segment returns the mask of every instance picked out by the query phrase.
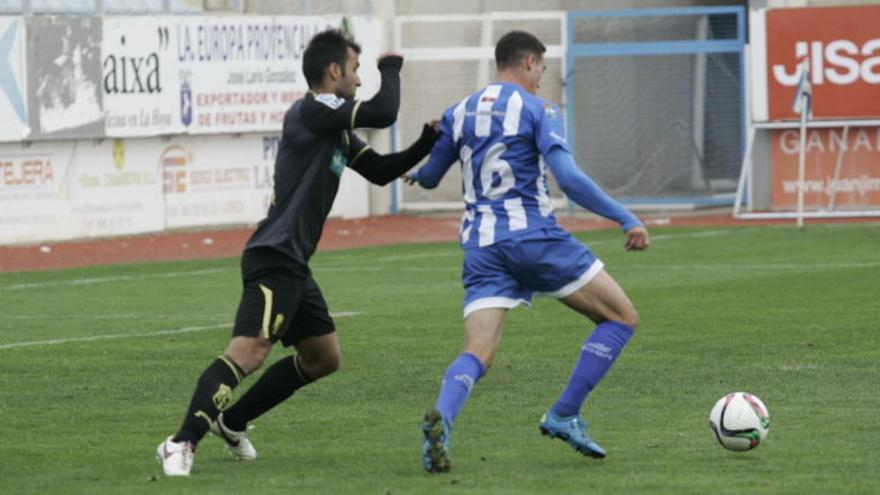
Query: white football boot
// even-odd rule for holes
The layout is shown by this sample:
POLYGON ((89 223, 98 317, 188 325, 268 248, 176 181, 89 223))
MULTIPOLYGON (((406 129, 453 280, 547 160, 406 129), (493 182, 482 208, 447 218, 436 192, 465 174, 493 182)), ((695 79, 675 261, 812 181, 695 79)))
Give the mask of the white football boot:
POLYGON ((224 440, 227 448, 236 459, 245 460, 255 460, 257 456, 257 452, 249 438, 247 429, 239 432, 229 429, 223 422, 223 413, 221 412, 215 421, 211 422, 209 428, 210 432, 224 440))
POLYGON ((162 465, 165 476, 189 476, 193 465, 195 446, 190 442, 172 442, 173 436, 169 436, 166 440, 159 444, 155 456, 158 461, 162 465))

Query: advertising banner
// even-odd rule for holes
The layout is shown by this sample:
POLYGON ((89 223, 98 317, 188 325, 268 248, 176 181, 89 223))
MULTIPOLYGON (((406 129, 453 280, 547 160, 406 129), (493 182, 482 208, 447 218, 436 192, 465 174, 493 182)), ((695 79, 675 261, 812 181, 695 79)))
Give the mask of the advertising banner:
MULTIPOLYGON (((876 127, 850 128, 846 137, 843 129, 810 129, 807 136, 804 196, 804 206, 809 209, 828 209, 833 199, 835 209, 875 209, 880 207, 880 128, 876 127), (841 157, 839 170, 837 170, 838 157, 841 157)), ((771 131, 771 155, 772 207, 778 209, 791 209, 797 205, 799 148, 799 130, 771 131)))
POLYGON ((175 139, 156 150, 163 176, 165 199, 166 227, 173 228, 240 223, 249 225, 262 219, 268 208, 272 193, 274 158, 278 138, 274 136, 250 134, 233 137, 215 137, 209 136, 175 139))
POLYGON ((27 147, 17 144, 0 146, 0 242, 5 244, 47 239, 67 239, 75 236, 75 230, 69 221, 69 194, 67 188, 67 178, 75 147, 70 141, 36 143, 27 147))
POLYGON ((102 18, 73 16, 51 17, 27 17, 28 102, 30 133, 31 139, 56 138, 98 138, 104 136, 101 78, 101 58, 102 18))
POLYGON ((0 121, 0 141, 62 139, 254 132, 279 132, 285 111, 308 90, 302 70, 302 55, 313 34, 328 28, 344 28, 361 44, 361 86, 357 97, 368 100, 379 87, 379 74, 374 64, 383 44, 381 24, 376 18, 331 16, 160 16, 116 17, 43 16, 26 18, 0 17, 0 111, 15 118, 0 121))
POLYGON ((0 17, 0 117, 0 141, 17 141, 27 138, 30 132, 28 121, 26 95, 27 82, 26 78, 25 23, 22 17, 0 17))
POLYGON ((314 34, 325 29, 342 27, 342 17, 213 17, 174 17, 173 39, 176 45, 179 81, 180 120, 190 134, 280 130, 285 110, 305 93, 307 86, 302 70, 302 56, 308 42, 314 34))
POLYGON ((163 143, 159 139, 115 140, 107 139, 100 141, 79 142, 77 146, 69 176, 70 205, 71 221, 77 232, 77 236, 107 236, 161 231, 165 226, 163 187, 159 164, 155 157, 155 150, 160 149, 163 143))
POLYGON ((766 65, 770 120, 796 120, 799 116, 793 112, 792 105, 803 61, 808 61, 813 94, 813 119, 835 119, 880 118, 880 21, 880 5, 847 7, 798 8, 770 9, 766 16, 766 65))
POLYGON ((102 84, 105 132, 107 136, 115 137, 132 136, 147 136, 182 133, 184 129, 180 116, 180 96, 177 61, 173 39, 172 18, 164 17, 143 16, 139 17, 105 17, 103 23, 102 60, 102 84))

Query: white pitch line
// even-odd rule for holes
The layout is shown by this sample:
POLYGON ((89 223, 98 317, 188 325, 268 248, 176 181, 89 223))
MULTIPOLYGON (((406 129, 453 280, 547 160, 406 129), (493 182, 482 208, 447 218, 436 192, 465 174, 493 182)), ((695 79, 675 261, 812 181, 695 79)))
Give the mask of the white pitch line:
POLYGON ((229 327, 229 323, 212 325, 183 327, 182 328, 132 334, 115 334, 68 338, 64 339, 56 339, 20 342, 0 345, 0 350, 7 349, 34 346, 39 346, 54 345, 75 342, 86 342, 128 338, 149 337, 197 332, 225 327, 229 327))
MULTIPOLYGON (((25 347, 55 345, 76 342, 89 342, 103 340, 111 340, 131 338, 153 337, 198 332, 226 327, 230 327, 231 323, 222 323, 222 324, 191 326, 174 329, 160 330, 152 332, 146 332, 130 334, 118 334, 100 335, 84 337, 75 337, 63 339, 55 339, 21 342, 5 344, 0 344, 0 350, 25 347)), ((364 312, 350 312, 337 312, 331 313, 331 317, 338 318, 349 317, 364 314, 364 312)))
POLYGON ((710 272, 748 270, 779 270, 812 271, 832 269, 871 268, 880 267, 880 262, 842 262, 812 263, 807 261, 802 263, 774 263, 718 264, 668 265, 658 264, 654 265, 634 264, 622 264, 620 268, 643 270, 672 271, 703 271, 710 272))
POLYGON ((388 271, 401 272, 416 272, 439 273, 447 273, 451 271, 458 271, 460 268, 443 268, 421 267, 410 267, 364 266, 338 266, 332 267, 315 268, 314 271, 319 274, 322 272, 333 272, 337 271, 344 272, 384 272, 388 271))
MULTIPOLYGON (((76 319, 104 320, 127 319, 141 319, 146 320, 167 319, 166 315, 158 315, 154 313, 112 314, 64 314, 60 315, 48 314, 22 314, 0 315, 0 320, 34 320, 49 319, 53 320, 76 319)), ((218 313, 205 314, 191 313, 187 313, 187 317, 200 318, 209 318, 216 317, 218 313)))
MULTIPOLYGON (((817 263, 805 261, 801 263, 767 263, 733 264, 729 263, 709 264, 680 264, 676 265, 660 264, 627 263, 622 262, 614 266, 612 270, 672 271, 717 272, 764 270, 769 271, 783 271, 787 270, 804 272, 834 269, 869 268, 880 267, 880 262, 839 262, 817 263)), ((396 267, 357 266, 325 267, 315 271, 320 272, 413 272, 436 273, 458 273, 461 269, 457 267, 441 268, 396 266, 396 267)))
POLYGON ((365 314, 364 312, 350 311, 346 312, 332 312, 330 313, 331 317, 335 318, 339 318, 355 316, 365 314))
POLYGON ((40 282, 0 286, 0 291, 7 291, 69 285, 85 285, 121 281, 138 280, 152 278, 166 278, 186 276, 210 274, 234 270, 231 268, 215 268, 209 269, 177 272, 169 272, 138 275, 127 275, 103 277, 98 277, 40 282))
POLYGON ((426 253, 417 253, 405 255, 399 255, 383 256, 376 259, 375 261, 382 262, 389 262, 402 261, 427 258, 430 259, 434 259, 440 257, 456 257, 461 256, 461 249, 457 249, 454 251, 445 251, 426 253))

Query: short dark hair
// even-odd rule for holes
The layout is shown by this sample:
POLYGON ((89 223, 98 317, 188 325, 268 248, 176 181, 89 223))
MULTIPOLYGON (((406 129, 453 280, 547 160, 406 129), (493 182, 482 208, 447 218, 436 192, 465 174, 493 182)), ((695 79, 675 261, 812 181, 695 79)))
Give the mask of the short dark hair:
POLYGON ((344 75, 345 69, 345 62, 349 48, 353 49, 357 54, 361 54, 361 47, 345 33, 338 29, 328 29, 317 34, 310 40, 303 56, 303 72, 310 88, 320 85, 324 75, 324 71, 332 62, 341 65, 344 75))
POLYGON ((545 45, 536 37, 530 33, 516 30, 507 33, 500 38, 495 47, 495 59, 497 68, 502 69, 516 65, 526 56, 532 54, 542 58, 546 50, 545 45))

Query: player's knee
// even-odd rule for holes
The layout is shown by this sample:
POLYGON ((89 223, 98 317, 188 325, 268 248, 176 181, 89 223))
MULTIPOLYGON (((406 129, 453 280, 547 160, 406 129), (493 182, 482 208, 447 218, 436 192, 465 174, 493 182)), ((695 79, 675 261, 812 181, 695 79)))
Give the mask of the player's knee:
POLYGON ((243 371, 247 374, 250 374, 262 367, 268 357, 270 346, 264 348, 260 347, 252 350, 252 352, 245 358, 245 362, 242 366, 243 371))
POLYGON ((335 351, 325 353, 319 356, 311 356, 307 358, 301 355, 302 363, 305 372, 311 379, 315 380, 329 375, 337 371, 341 365, 341 354, 337 348, 335 351))
POLYGON ((266 360, 271 350, 272 344, 269 340, 260 338, 235 338, 230 344, 225 353, 231 359, 239 366, 246 375, 248 375, 260 368, 266 360))
POLYGON ((620 321, 628 326, 634 330, 636 330, 638 326, 640 317, 635 309, 631 307, 626 311, 624 313, 620 321))
POLYGON ((338 371, 341 365, 341 353, 337 352, 327 356, 321 362, 322 376, 326 376, 338 371))

